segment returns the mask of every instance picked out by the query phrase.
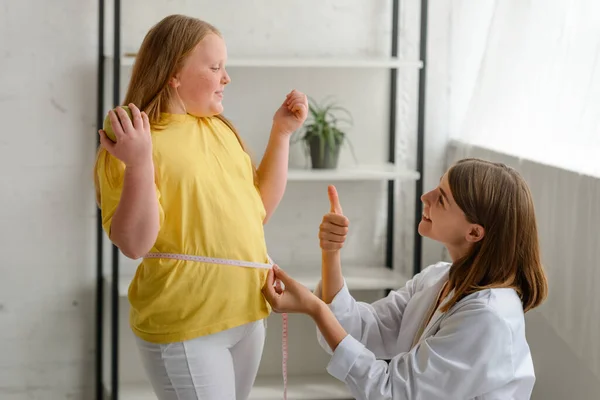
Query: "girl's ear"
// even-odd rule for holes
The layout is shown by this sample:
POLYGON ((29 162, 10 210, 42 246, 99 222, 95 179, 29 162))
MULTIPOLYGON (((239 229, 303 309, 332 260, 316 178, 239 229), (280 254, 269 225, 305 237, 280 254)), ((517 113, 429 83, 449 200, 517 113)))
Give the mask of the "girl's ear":
POLYGON ((175 89, 179 87, 180 86, 180 82, 177 76, 174 76, 170 78, 168 83, 170 87, 174 88, 175 89))

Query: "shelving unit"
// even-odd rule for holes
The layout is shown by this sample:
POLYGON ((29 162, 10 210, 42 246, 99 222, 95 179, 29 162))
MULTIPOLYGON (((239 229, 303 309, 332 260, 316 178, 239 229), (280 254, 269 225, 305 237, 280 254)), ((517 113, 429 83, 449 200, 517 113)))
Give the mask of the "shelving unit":
POLYGON ((334 170, 325 170, 302 169, 297 168, 288 170, 288 181, 358 181, 381 180, 415 180, 419 179, 419 173, 415 171, 401 169, 392 164, 388 163, 379 165, 361 165, 354 167, 338 168, 334 170))
MULTIPOLYGON (((387 68, 421 68, 424 64, 420 61, 412 61, 402 60, 396 57, 369 57, 365 58, 337 57, 312 58, 292 57, 262 58, 253 58, 246 57, 242 58, 232 58, 227 60, 227 67, 246 67, 269 68, 387 68)), ((135 59, 134 55, 123 55, 120 60, 120 66, 132 66, 135 59)), ((106 61, 112 65, 114 62, 114 56, 106 57, 106 61)))
MULTIPOLYGON (((427 9, 427 0, 421 0, 421 60, 402 60, 398 58, 399 0, 390 0, 392 4, 392 51, 389 57, 342 58, 260 57, 230 58, 227 66, 242 68, 332 68, 390 69, 389 118, 389 149, 387 162, 373 165, 358 165, 330 170, 320 170, 293 168, 288 171, 288 182, 341 182, 376 181, 387 182, 388 195, 385 265, 344 265, 344 275, 350 290, 356 292, 380 290, 385 291, 402 286, 409 277, 404 276, 393 268, 394 219, 395 187, 399 182, 412 182, 416 188, 414 228, 415 226, 413 273, 420 271, 421 257, 421 238, 415 231, 421 215, 420 195, 422 188, 424 129, 425 60, 427 9), (404 69, 419 69, 419 85, 416 170, 407 170, 396 165, 396 115, 397 79, 398 71, 404 69)), ((96 400, 144 400, 154 398, 150 384, 145 382, 133 383, 119 383, 119 352, 121 337, 120 305, 127 301, 127 292, 132 276, 120 272, 119 253, 117 247, 111 246, 111 273, 107 276, 104 272, 104 245, 100 211, 98 209, 97 236, 97 315, 96 346, 97 350, 96 369, 96 400), (110 356, 110 377, 104 377, 106 353, 110 356), (110 311, 107 316, 105 309, 110 311)), ((133 66, 134 57, 127 55, 113 57, 105 54, 105 0, 99 0, 99 41, 97 126, 101 129, 105 113, 105 74, 112 69, 112 105, 117 106, 120 102, 121 84, 120 79, 121 69, 133 66)), ((289 400, 335 400, 352 399, 344 384, 331 377, 324 370, 318 375, 290 375, 288 393, 289 400)), ((280 376, 263 376, 259 375, 251 393, 251 400, 273 400, 282 398, 282 382, 280 376)), ((320 279, 320 271, 309 271, 299 266, 286 266, 286 270, 310 289, 314 289, 320 279)), ((121 33, 120 0, 114 0, 114 38, 112 54, 121 55, 121 33)))

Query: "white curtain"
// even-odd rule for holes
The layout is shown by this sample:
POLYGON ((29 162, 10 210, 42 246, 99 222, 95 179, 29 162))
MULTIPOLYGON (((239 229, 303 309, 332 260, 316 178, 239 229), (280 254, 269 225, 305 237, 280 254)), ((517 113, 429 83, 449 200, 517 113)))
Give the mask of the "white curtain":
POLYGON ((454 3, 453 18, 453 69, 451 73, 452 87, 458 90, 451 97, 451 106, 454 110, 455 126, 451 133, 455 139, 583 173, 600 177, 600 0, 462 0, 454 3))

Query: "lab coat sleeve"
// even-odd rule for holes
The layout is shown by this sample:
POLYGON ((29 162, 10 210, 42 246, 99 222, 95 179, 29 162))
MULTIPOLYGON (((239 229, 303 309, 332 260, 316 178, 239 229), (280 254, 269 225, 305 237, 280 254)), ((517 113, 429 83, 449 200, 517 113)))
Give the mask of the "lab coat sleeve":
MULTIPOLYGON (((371 304, 356 301, 350 294, 345 281, 343 287, 336 295, 328 306, 347 333, 364 345, 379 358, 390 358, 396 354, 395 347, 397 343, 397 337, 406 305, 414 293, 421 275, 417 273, 403 288, 393 291, 386 297, 371 304)), ((317 328, 317 337, 320 345, 328 354, 333 353, 320 332, 317 328)), ((321 299, 321 283, 320 281, 314 293, 321 299)))
POLYGON ((409 353, 403 353, 393 357, 389 365, 384 360, 377 360, 375 355, 356 339, 348 334, 337 347, 327 368, 330 374, 345 383, 357 400, 462 399, 470 399, 501 387, 511 380, 515 375, 512 355, 512 332, 508 324, 493 310, 483 303, 464 306, 441 323, 439 331, 416 346, 409 353))

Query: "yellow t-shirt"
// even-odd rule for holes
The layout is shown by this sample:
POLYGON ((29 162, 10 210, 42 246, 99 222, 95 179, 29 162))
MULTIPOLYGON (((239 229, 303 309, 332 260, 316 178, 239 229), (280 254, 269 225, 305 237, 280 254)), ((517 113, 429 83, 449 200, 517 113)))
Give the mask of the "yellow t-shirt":
MULTIPOLYGON (((152 132, 153 152, 156 174, 157 193, 160 209, 160 228, 156 242, 150 251, 268 263, 263 227, 265 210, 258 190, 254 184, 251 160, 243 150, 234 133, 218 118, 197 118, 190 115, 170 115, 166 129, 152 132)), ((128 296, 131 306, 130 323, 134 333, 144 340, 156 343, 176 342, 214 333, 267 317, 271 309, 262 294, 261 289, 266 280, 267 270, 169 259, 143 259, 137 270, 129 289, 128 296)), ((110 232, 111 220, 119 201, 123 179, 122 171, 115 167, 110 173, 118 178, 111 183, 105 162, 100 160, 98 171, 100 185, 103 226, 106 232, 110 232)), ((111 165, 118 165, 119 161, 114 159, 111 165)))

